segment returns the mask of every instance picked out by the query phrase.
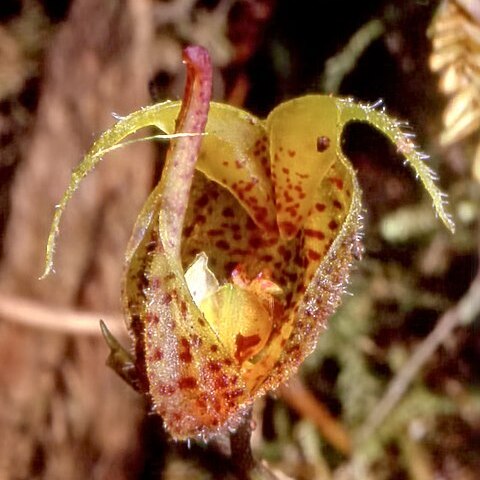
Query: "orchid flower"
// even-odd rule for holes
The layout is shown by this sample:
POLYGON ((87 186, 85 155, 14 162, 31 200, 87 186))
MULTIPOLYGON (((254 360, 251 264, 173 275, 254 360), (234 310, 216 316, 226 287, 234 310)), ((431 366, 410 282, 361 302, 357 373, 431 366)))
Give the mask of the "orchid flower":
POLYGON ((100 137, 73 174, 70 184, 56 211, 47 248, 46 275, 52 268, 54 246, 62 211, 81 181, 106 153, 129 142, 124 139, 143 127, 152 126, 165 133, 153 137, 172 139, 161 178, 140 212, 126 253, 123 301, 126 320, 134 344, 133 355, 122 349, 104 326, 104 332, 112 351, 110 365, 150 398, 153 411, 160 415, 173 439, 207 438, 237 427, 254 400, 287 380, 314 348, 319 334, 338 305, 354 259, 360 256, 361 194, 354 169, 340 148, 342 128, 350 121, 366 122, 384 133, 398 148, 432 197, 435 211, 451 231, 454 225, 444 209, 442 196, 420 154, 397 122, 377 108, 334 96, 309 95, 281 103, 264 121, 241 109, 210 101, 211 69, 209 55, 202 47, 188 47, 183 54, 187 67, 187 83, 183 101, 156 104, 128 115, 100 137))

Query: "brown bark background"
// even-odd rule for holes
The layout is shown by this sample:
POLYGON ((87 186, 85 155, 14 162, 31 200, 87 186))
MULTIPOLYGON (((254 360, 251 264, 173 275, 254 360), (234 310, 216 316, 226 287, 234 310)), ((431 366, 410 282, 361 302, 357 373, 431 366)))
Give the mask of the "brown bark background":
MULTIPOLYGON (((22 146, 25 155, 17 170, 11 190, 11 208, 0 269, 0 288, 2 292, 75 309, 93 309, 103 312, 119 313, 119 289, 123 252, 135 217, 152 184, 153 150, 148 144, 135 145, 108 159, 109 165, 100 165, 96 174, 88 179, 73 200, 63 225, 55 262, 58 273, 43 281, 37 280, 43 268, 45 243, 54 207, 63 193, 71 172, 95 137, 115 122, 110 113, 126 114, 149 102, 148 83, 151 73, 148 62, 152 51, 151 1, 147 0, 117 0, 105 2, 94 0, 76 0, 73 4, 68 16, 55 33, 47 50, 38 110, 33 128, 22 146)), ((136 425, 142 412, 140 400, 103 366, 108 351, 99 336, 84 338, 17 326, 2 322, 0 326, 0 433, 0 478, 47 478, 51 479, 126 478, 126 466, 136 454, 136 425)))

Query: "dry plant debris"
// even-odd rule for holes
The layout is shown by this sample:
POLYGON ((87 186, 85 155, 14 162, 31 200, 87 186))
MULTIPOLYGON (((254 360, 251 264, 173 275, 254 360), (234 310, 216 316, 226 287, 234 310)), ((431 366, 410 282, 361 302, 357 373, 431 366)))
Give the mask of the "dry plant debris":
POLYGON ((480 125, 480 16, 476 0, 443 0, 434 18, 429 32, 432 39, 433 50, 430 59, 430 65, 433 71, 440 73, 440 91, 451 97, 444 113, 444 129, 439 141, 446 146, 460 141, 471 135, 475 135, 477 143, 477 149, 472 162, 472 175, 480 182, 480 142, 478 133, 480 125))

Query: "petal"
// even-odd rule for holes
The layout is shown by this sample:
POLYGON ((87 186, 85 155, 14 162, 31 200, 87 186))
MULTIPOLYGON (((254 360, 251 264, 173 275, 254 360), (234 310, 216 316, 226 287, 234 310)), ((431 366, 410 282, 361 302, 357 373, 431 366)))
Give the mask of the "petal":
MULTIPOLYGON (((326 193, 322 186, 318 186, 314 202, 323 207, 312 209, 305 226, 302 255, 305 260, 304 277, 300 280, 298 288, 293 300, 293 308, 280 333, 272 344, 270 358, 265 359, 265 369, 270 369, 270 374, 259 384, 260 379, 256 378, 257 388, 262 392, 275 388, 289 377, 292 373, 313 350, 318 340, 318 336, 326 326, 327 321, 339 305, 345 286, 348 282, 352 263, 358 257, 361 250, 360 234, 361 228, 361 192, 353 169, 347 159, 338 151, 338 160, 330 169, 324 182, 325 186, 330 184, 330 192, 326 193)), ((246 379, 247 385, 250 379, 246 379)))
POLYGON ((273 187, 270 177, 267 137, 263 123, 254 116, 236 108, 221 104, 213 104, 207 127, 208 134, 200 154, 198 169, 211 179, 226 187, 239 201, 256 224, 267 232, 273 233, 277 232, 273 191, 273 187))
POLYGON ((263 349, 269 338, 272 327, 272 313, 262 301, 261 297, 257 293, 233 284, 228 283, 220 287, 216 293, 204 299, 201 303, 200 307, 206 319, 218 336, 222 343, 228 351, 230 356, 239 364, 252 357, 263 349))
POLYGON ((183 272, 162 248, 161 242, 156 238, 157 224, 153 222, 133 257, 126 275, 124 290, 125 307, 135 342, 136 363, 139 373, 145 372, 144 389, 149 392, 154 411, 161 415, 170 434, 176 439, 184 439, 196 436, 210 437, 226 425, 235 426, 241 419, 247 395, 237 367, 230 354, 194 303, 183 276, 183 272))
MULTIPOLYGON (((267 235, 255 226, 246 214, 228 193, 199 178, 194 182, 184 233, 183 254, 184 264, 200 251, 205 251, 211 260, 211 268, 219 278, 227 279, 233 267, 238 263, 246 267, 251 278, 265 267, 271 267, 273 280, 281 286, 285 294, 282 311, 275 318, 272 327, 272 333, 267 343, 252 361, 242 363, 241 376, 246 382, 248 391, 255 397, 265 391, 277 387, 312 349, 316 342, 318 334, 339 301, 343 286, 347 279, 351 259, 359 249, 357 233, 359 227, 360 193, 353 170, 338 148, 341 130, 325 129, 323 124, 323 132, 333 136, 318 135, 318 129, 311 129, 310 145, 313 149, 312 155, 329 152, 335 161, 330 163, 323 176, 312 176, 317 182, 310 181, 308 198, 304 205, 305 217, 301 230, 291 239, 267 235), (304 298, 317 299, 314 315, 311 307, 305 315, 304 298), (309 284, 322 277, 323 287, 312 290, 309 284), (342 255, 341 259, 334 261, 337 254, 342 255)), ((303 109, 310 100, 316 108, 321 105, 316 97, 305 97, 301 103, 303 109)), ((334 103, 335 109, 331 112, 330 124, 337 125, 339 112, 334 103)), ((302 173, 296 166, 297 162, 303 166, 303 156, 292 161, 293 172, 302 173)), ((220 335, 220 342, 230 335, 224 333, 220 335)), ((320 156, 316 159, 322 165, 320 156)))
MULTIPOLYGON (((312 205, 300 235, 298 256, 303 264, 303 268, 296 282, 289 308, 285 310, 283 317, 264 351, 259 355, 255 364, 246 364, 242 375, 245 379, 247 387, 259 395, 276 388, 290 376, 315 346, 319 335, 338 305, 349 277, 351 265, 361 250, 359 233, 361 226, 361 192, 353 169, 339 148, 336 153, 337 161, 330 167, 323 181, 318 184, 312 195, 312 205)), ((337 134, 340 138, 341 130, 337 134)))
POLYGON ((295 242, 288 246, 288 254, 286 247, 279 247, 284 243, 276 233, 270 233, 256 225, 248 213, 233 194, 218 184, 210 181, 201 173, 197 171, 190 195, 190 203, 187 211, 183 233, 182 254, 183 266, 189 266, 199 252, 205 252, 209 260, 209 266, 220 282, 229 281, 232 271, 238 264, 242 264, 247 270, 248 275, 251 279, 264 269, 270 269, 276 282, 280 284, 283 288, 288 289, 289 277, 292 270, 289 260, 294 258, 295 242))
MULTIPOLYGON (((244 111, 228 105, 212 102, 206 129, 207 134, 203 140, 202 147, 196 168, 203 173, 210 179, 218 183, 227 189, 235 196, 257 225, 268 232, 275 233, 277 229, 273 193, 273 187, 270 177, 270 169, 268 155, 268 146, 264 123, 254 116, 244 111)), ((161 119, 157 123, 158 128, 168 133, 173 133, 175 121, 180 106, 177 102, 164 112, 161 119)))
MULTIPOLYGON (((231 426, 239 422, 246 393, 235 364, 214 331, 208 324, 193 300, 185 280, 180 254, 183 221, 186 211, 201 140, 200 135, 176 139, 168 151, 160 182, 150 196, 138 219, 130 247, 124 286, 125 309, 136 344, 136 360, 139 373, 143 375, 144 388, 148 390, 155 411, 161 415, 170 434, 177 439, 212 435, 227 424, 231 426)), ((209 65, 198 64, 198 58, 187 56, 188 73, 194 72, 192 81, 187 83, 185 98, 179 116, 177 131, 202 133, 206 124, 211 84, 209 65)))
POLYGON ((274 184, 278 227, 283 238, 290 239, 294 238, 302 226, 312 206, 314 193, 318 185, 324 178, 331 166, 336 161, 337 141, 337 109, 334 97, 310 95, 288 101, 279 105, 269 115, 266 122, 270 146, 272 177, 274 184))
POLYGON ((398 149, 419 179, 432 199, 434 209, 447 228, 453 233, 455 229, 454 223, 445 208, 444 196, 435 183, 435 174, 424 161, 429 157, 420 152, 411 139, 412 135, 403 131, 401 127, 401 123, 388 115, 382 110, 378 110, 373 106, 354 102, 350 99, 337 99, 340 116, 341 126, 353 121, 358 121, 367 123, 384 134, 398 149))
MULTIPOLYGON (((256 224, 271 235, 275 235, 277 231, 273 195, 273 186, 271 182, 264 124, 251 114, 227 105, 212 102, 206 129, 208 135, 203 138, 203 144, 197 167, 211 179, 229 189, 244 207, 256 224)), ((107 153, 129 143, 125 138, 143 128, 155 126, 167 134, 147 138, 169 139, 175 137, 175 122, 180 110, 181 102, 166 102, 146 107, 123 118, 112 127, 101 135, 72 174, 70 183, 63 197, 57 206, 48 240, 44 276, 48 275, 53 269, 53 256, 61 218, 68 202, 82 181, 95 167, 107 153)), ((150 223, 156 196, 152 195, 146 203, 137 223, 126 254, 126 262, 128 262, 150 223)))
MULTIPOLYGON (((48 238, 46 251, 45 270, 42 276, 42 279, 53 271, 53 257, 61 219, 64 211, 69 201, 75 192, 79 187, 82 181, 97 165, 107 153, 129 143, 130 142, 122 142, 125 138, 143 128, 148 127, 155 126, 158 119, 165 115, 167 111, 172 108, 172 102, 164 102, 132 113, 118 122, 110 129, 104 132, 95 142, 80 164, 74 170, 71 177, 70 182, 60 202, 56 205, 55 212, 48 238)), ((175 137, 175 135, 157 135, 156 138, 170 138, 175 137)))
MULTIPOLYGON (((407 134, 402 131, 398 123, 383 112, 345 99, 335 99, 328 97, 327 105, 334 107, 323 120, 322 129, 334 128, 334 161, 326 171, 320 171, 318 184, 310 184, 301 206, 307 214, 300 240, 300 258, 304 265, 303 277, 297 281, 290 308, 286 309, 280 328, 275 328, 270 340, 255 362, 247 362, 242 370, 242 375, 249 389, 257 395, 276 388, 292 373, 315 346, 319 334, 329 316, 335 311, 348 278, 352 261, 359 256, 361 249, 359 238, 361 219, 361 195, 354 170, 340 149, 340 138, 344 125, 352 120, 364 121, 383 132, 405 156, 431 196, 438 214, 448 228, 453 229, 453 223, 444 208, 442 196, 434 182, 432 173, 422 160, 423 156, 418 152, 407 134)), ((277 178, 275 184, 275 192, 277 205, 279 193, 292 188, 293 182, 286 174, 283 185, 279 187, 277 178)), ((315 108, 323 103, 311 95, 298 100, 304 109, 308 109, 308 102, 315 108)), ((282 158, 277 154, 272 163, 272 172, 277 171, 282 158)), ((273 153, 277 144, 272 130, 270 140, 273 153)), ((299 173, 297 163, 292 162, 288 170, 299 173)), ((306 155, 308 163, 314 158, 314 152, 306 155)), ((307 138, 297 131, 302 137, 303 146, 308 144, 307 138)), ((320 147, 333 144, 322 140, 320 147)), ((281 236, 286 235, 279 220, 281 236)), ((311 136, 317 133, 311 128, 307 131, 311 136)), ((297 160, 300 165, 304 165, 303 156, 297 160)), ((283 133, 276 136, 283 142, 283 133)), ((280 210, 277 218, 283 218, 280 210)), ((296 111, 294 100, 291 107, 296 111)))

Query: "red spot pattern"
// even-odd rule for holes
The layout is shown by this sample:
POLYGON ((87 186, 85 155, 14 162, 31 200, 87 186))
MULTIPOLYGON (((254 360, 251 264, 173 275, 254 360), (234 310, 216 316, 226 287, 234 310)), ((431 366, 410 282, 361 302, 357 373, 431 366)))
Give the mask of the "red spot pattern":
POLYGON ((210 361, 207 363, 207 367, 210 371, 214 372, 218 372, 222 369, 222 365, 220 361, 210 361))
POLYGON ((217 376, 215 377, 214 384, 217 389, 225 389, 229 384, 229 379, 226 375, 219 372, 217 376))
MULTIPOLYGON (((293 320, 288 315, 298 310, 299 302, 335 234, 331 227, 334 221, 336 231, 343 220, 346 210, 336 207, 336 203, 347 206, 346 188, 340 189, 332 180, 325 183, 337 186, 334 190, 330 188, 315 194, 311 209, 305 213, 305 222, 299 215, 301 202, 305 195, 303 180, 292 164, 276 171, 282 183, 275 182, 277 206, 283 213, 281 228, 285 228, 292 236, 290 240, 283 239, 276 233, 260 227, 251 217, 265 215, 265 206, 260 202, 252 183, 236 181, 237 196, 250 204, 250 215, 228 191, 214 182, 206 181, 202 174, 197 174, 193 187, 185 227, 191 233, 182 243, 182 259, 186 268, 194 258, 194 252, 205 252, 209 259, 209 265, 221 283, 229 280, 232 270, 239 264, 245 265, 249 277, 253 278, 264 268, 270 268, 273 280, 284 289, 283 299, 278 302, 278 312, 275 316, 273 336, 281 335, 282 325, 293 320), (209 198, 200 213, 196 207, 198 198, 204 204, 204 194, 209 198), (198 216, 206 213, 204 221, 196 223, 198 216), (300 227, 303 231, 296 233, 300 227)), ((203 345, 203 357, 196 358, 197 352, 192 339, 178 346, 184 362, 190 355, 201 370, 194 375, 187 369, 176 383, 178 389, 190 389, 197 405, 211 426, 223 417, 219 414, 235 406, 238 398, 246 394, 243 388, 235 388, 238 377, 231 374, 231 369, 248 358, 261 341, 259 335, 245 336, 239 334, 236 338, 235 362, 228 358, 217 358, 221 347, 215 344, 203 345), (201 396, 204 388, 210 389, 207 396, 201 396), (204 387, 204 379, 209 379, 204 387)), ((301 350, 290 344, 290 355, 293 360, 301 358, 301 350)), ((262 145, 260 141, 256 146, 259 161, 264 162, 265 156, 262 152, 262 145)), ((210 329, 203 319, 197 318, 198 325, 204 329, 210 329)), ((339 174, 331 173, 328 178, 339 178, 339 174)), ((315 319, 306 317, 305 324, 315 319)), ((260 374, 259 383, 265 378, 260 374)))
POLYGON ((250 237, 249 243, 250 247, 254 249, 258 249, 263 243, 263 241, 261 238, 257 237, 252 237, 251 239, 250 237))
POLYGON ((297 168, 303 168, 300 162, 295 159, 297 151, 288 148, 284 155, 284 148, 279 146, 273 157, 273 162, 272 179, 275 191, 276 206, 278 227, 283 236, 288 239, 292 239, 300 229, 303 220, 308 213, 304 201, 307 197, 307 191, 304 182, 310 175, 306 172, 297 171, 297 168))
POLYGON ((170 396, 174 394, 176 390, 176 389, 173 385, 157 384, 156 389, 157 393, 162 396, 170 396))
POLYGON ((338 229, 338 224, 335 220, 331 220, 328 224, 329 229, 333 231, 338 229))
POLYGON ((291 222, 281 222, 279 225, 279 226, 287 235, 288 236, 292 235, 296 230, 296 229, 295 225, 291 222))
POLYGON ((224 231, 221 229, 209 229, 207 232, 208 235, 213 237, 214 236, 220 236, 224 234, 224 231))
POLYGON ((327 150, 330 146, 330 138, 326 136, 319 136, 317 139, 317 143, 316 148, 317 146, 317 152, 323 152, 327 150))
POLYGON ((321 240, 323 240, 325 239, 325 235, 321 230, 307 229, 308 228, 304 229, 304 235, 321 240))
POLYGON ((215 244, 219 249, 227 251, 230 249, 230 245, 227 241, 223 240, 218 240, 220 241, 215 242, 215 244))
POLYGON ((335 177, 330 177, 329 179, 335 186, 338 190, 343 190, 344 184, 343 180, 341 178, 335 177))
POLYGON ((243 395, 244 393, 244 389, 236 389, 225 393, 225 398, 230 399, 234 399, 239 397, 243 395))
POLYGON ((241 362, 246 359, 249 355, 249 350, 260 343, 261 339, 258 334, 248 336, 244 336, 239 333, 235 339, 236 349, 234 355, 238 362, 241 362))
POLYGON ((184 337, 182 337, 180 341, 181 350, 179 354, 179 358, 182 362, 187 363, 191 363, 193 359, 190 348, 190 344, 188 340, 184 337))
POLYGON ((201 197, 196 200, 195 204, 197 208, 203 208, 207 206, 209 202, 209 199, 207 194, 203 194, 201 197))
POLYGON ((284 245, 280 245, 277 250, 278 252, 282 257, 284 261, 284 262, 288 263, 291 259, 292 258, 292 254, 291 250, 287 249, 284 245))
POLYGON ((159 318, 158 315, 155 314, 150 312, 147 312, 146 319, 147 323, 156 324, 159 322, 159 318))
POLYGON ((155 349, 151 355, 151 360, 154 361, 161 361, 163 358, 163 352, 158 348, 156 349, 155 349))
POLYGON ((186 377, 181 377, 178 381, 178 388, 183 389, 193 389, 197 387, 197 381, 194 377, 188 376, 184 376, 186 377))
POLYGON ((235 215, 234 211, 231 207, 227 207, 222 210, 222 215, 227 218, 233 218, 235 215))

